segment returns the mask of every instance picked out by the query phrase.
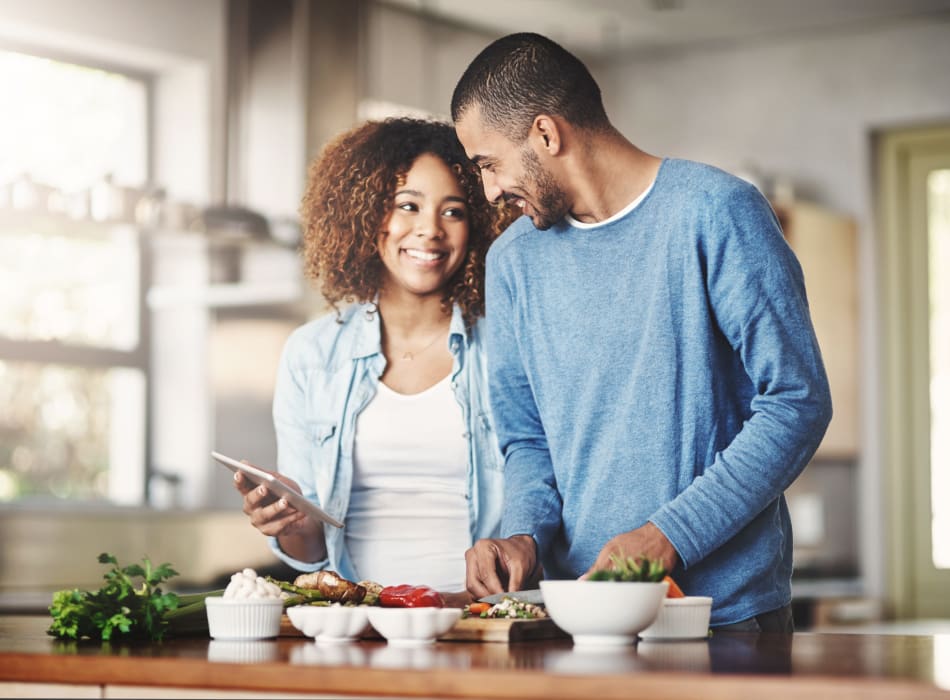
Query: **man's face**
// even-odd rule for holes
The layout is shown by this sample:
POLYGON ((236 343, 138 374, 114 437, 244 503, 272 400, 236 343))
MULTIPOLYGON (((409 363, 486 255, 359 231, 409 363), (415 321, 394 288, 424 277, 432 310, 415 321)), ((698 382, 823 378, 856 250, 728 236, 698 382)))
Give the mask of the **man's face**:
POLYGON ((485 128, 477 106, 467 110, 456 124, 457 134, 468 156, 480 170, 487 199, 494 203, 500 198, 520 208, 524 214, 530 217, 536 228, 546 230, 569 214, 570 206, 567 196, 552 172, 546 168, 532 146, 530 137, 520 144, 514 142, 498 131, 485 128))

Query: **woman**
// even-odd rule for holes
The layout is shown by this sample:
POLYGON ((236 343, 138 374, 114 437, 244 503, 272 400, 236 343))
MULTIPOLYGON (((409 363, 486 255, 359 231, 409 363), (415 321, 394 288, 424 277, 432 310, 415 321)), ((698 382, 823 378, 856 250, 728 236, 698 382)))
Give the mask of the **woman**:
POLYGON ((487 203, 477 171, 470 166, 451 126, 411 118, 366 123, 336 138, 312 164, 302 205, 305 269, 336 312, 298 328, 287 341, 281 360, 273 405, 280 477, 346 525, 342 530, 321 524, 238 476, 235 483, 244 496, 244 510, 281 559, 300 571, 331 569, 350 580, 370 579, 384 585, 423 584, 448 593, 465 590, 465 552, 474 541, 497 532, 502 506, 502 461, 488 414, 483 337, 478 321, 483 312, 484 261, 489 245, 508 222, 508 213, 487 203))

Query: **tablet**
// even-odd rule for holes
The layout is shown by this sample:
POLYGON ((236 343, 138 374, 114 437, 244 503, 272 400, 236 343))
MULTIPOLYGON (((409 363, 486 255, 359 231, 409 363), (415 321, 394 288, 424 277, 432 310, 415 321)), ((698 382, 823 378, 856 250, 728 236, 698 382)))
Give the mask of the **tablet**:
POLYGON ((235 472, 239 471, 256 484, 263 484, 272 492, 286 499, 293 507, 318 521, 324 522, 339 528, 344 527, 343 523, 335 519, 323 510, 304 497, 298 492, 282 482, 273 475, 254 466, 239 461, 214 451, 211 454, 213 458, 226 467, 235 472))

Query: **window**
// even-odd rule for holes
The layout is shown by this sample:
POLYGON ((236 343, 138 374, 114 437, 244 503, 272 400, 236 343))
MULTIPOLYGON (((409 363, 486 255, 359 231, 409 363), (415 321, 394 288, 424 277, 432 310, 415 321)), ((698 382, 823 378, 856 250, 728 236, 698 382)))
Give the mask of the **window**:
POLYGON ((60 499, 140 504, 145 497, 147 363, 143 314, 144 264, 138 231, 130 220, 131 195, 148 181, 148 83, 140 77, 0 49, 0 94, 17 97, 0 112, 0 501, 60 499))

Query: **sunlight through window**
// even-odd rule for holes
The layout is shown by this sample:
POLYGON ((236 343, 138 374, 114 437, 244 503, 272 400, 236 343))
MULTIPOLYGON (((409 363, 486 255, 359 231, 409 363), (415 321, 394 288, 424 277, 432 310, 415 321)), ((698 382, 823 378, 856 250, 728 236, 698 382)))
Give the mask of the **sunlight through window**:
POLYGON ((931 448, 931 485, 933 516, 932 525, 933 559, 936 568, 950 569, 950 170, 935 170, 928 175, 928 194, 930 309, 930 358, 931 448))
POLYGON ((141 245, 136 227, 95 216, 97 196, 105 183, 141 188, 148 181, 147 83, 128 75, 7 51, 0 51, 0 90, 5 106, 0 111, 0 503, 19 499, 104 500, 134 505, 144 499, 146 382, 141 327, 142 302, 141 245))

